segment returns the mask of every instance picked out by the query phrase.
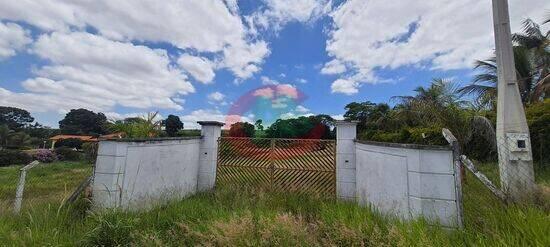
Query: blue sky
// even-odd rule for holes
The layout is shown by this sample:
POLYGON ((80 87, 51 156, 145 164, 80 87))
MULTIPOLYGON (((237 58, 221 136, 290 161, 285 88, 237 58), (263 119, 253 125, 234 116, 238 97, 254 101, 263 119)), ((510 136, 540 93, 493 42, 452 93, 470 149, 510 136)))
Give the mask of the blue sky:
MULTIPOLYGON (((81 107, 103 112, 112 120, 158 110, 162 116, 179 115, 190 129, 197 120, 227 121, 233 105, 243 94, 264 88, 294 90, 306 96, 301 100, 291 99, 280 112, 275 110, 281 99, 267 97, 271 105, 262 105, 262 111, 276 113, 277 117, 291 117, 313 114, 343 115, 345 104, 356 101, 388 102, 392 96, 412 94, 415 87, 428 85, 432 78, 448 78, 460 83, 468 83, 473 73, 471 66, 474 60, 490 57, 493 47, 490 3, 486 1, 407 1, 351 0, 347 1, 309 0, 224 0, 194 1, 190 0, 152 1, 97 1, 92 4, 55 0, 47 3, 35 2, 0 1, 0 105, 16 106, 30 111, 38 122, 55 127, 68 110, 81 107)), ((540 0, 510 0, 512 28, 518 32, 522 19, 530 17, 538 21, 550 10, 550 3, 540 0)), ((255 121, 261 114, 251 106, 239 112, 243 121, 255 121)))

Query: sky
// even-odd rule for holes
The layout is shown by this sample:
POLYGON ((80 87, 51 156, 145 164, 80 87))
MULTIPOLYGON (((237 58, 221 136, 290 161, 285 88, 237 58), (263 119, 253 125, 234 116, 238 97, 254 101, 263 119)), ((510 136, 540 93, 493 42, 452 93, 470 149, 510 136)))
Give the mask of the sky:
MULTIPOLYGON (((158 111, 163 118, 170 114, 179 116, 187 128, 197 128, 196 121, 209 120, 227 122, 263 120, 267 125, 277 119, 318 114, 327 114, 341 119, 346 104, 354 101, 391 102, 391 96, 412 94, 415 87, 429 85, 432 78, 444 78, 462 84, 468 84, 475 72, 472 68, 475 60, 490 58, 494 49, 491 1, 467 0, 331 0, 119 0, 47 0, 0 0, 0 105, 27 109, 39 123, 55 128, 69 109, 83 108, 104 113, 111 121, 158 111)), ((509 0, 512 32, 520 31, 523 19, 530 18, 540 23, 550 12, 550 2, 546 0, 509 0)))

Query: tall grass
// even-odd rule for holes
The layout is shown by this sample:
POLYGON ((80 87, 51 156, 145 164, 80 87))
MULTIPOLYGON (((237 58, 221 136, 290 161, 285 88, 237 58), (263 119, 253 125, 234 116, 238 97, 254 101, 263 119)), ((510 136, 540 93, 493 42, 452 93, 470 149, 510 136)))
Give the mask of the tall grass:
POLYGON ((472 176, 468 176, 464 185, 465 228, 461 230, 450 230, 431 225, 421 219, 407 222, 381 215, 369 208, 346 202, 312 196, 242 189, 218 188, 214 191, 202 193, 180 201, 174 201, 146 212, 124 212, 109 210, 101 212, 90 212, 88 203, 83 199, 69 208, 61 208, 56 205, 29 209, 19 216, 5 216, 0 222, 0 243, 8 243, 12 245, 107 246, 187 246, 202 245, 225 246, 231 245, 242 246, 435 246, 550 246, 550 222, 548 211, 535 206, 505 206, 495 198, 472 176))
MULTIPOLYGON (((43 163, 27 171, 24 190, 22 207, 41 207, 53 203, 58 203, 66 199, 83 180, 92 174, 92 167, 89 163, 81 162, 72 162, 61 161, 50 163, 43 163)), ((13 209, 13 205, 16 190, 19 179, 21 166, 11 166, 7 167, 0 167, 0 216, 6 213, 11 213, 13 209)))

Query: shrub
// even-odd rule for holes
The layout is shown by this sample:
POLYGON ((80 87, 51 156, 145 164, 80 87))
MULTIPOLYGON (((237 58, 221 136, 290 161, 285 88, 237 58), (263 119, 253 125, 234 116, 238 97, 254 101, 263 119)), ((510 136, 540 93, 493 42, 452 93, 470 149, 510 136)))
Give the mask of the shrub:
POLYGON ((232 137, 253 137, 254 135, 255 128, 252 124, 245 122, 239 122, 232 124, 229 130, 229 136, 232 137))
POLYGON ((82 145, 82 148, 84 153, 84 157, 86 161, 91 163, 95 163, 97 156, 98 147, 98 143, 96 142, 87 142, 82 145))
POLYGON ((431 127, 429 128, 414 128, 402 129, 398 132, 387 132, 378 130, 374 131, 366 131, 358 135, 360 140, 367 140, 380 142, 401 143, 413 144, 436 145, 448 145, 441 132, 441 128, 435 127, 431 127))
POLYGON ((534 104, 526 108, 526 114, 530 132, 531 139, 531 143, 533 154, 533 158, 537 160, 542 162, 550 160, 550 155, 547 154, 550 152, 550 99, 546 99, 545 101, 540 103, 534 104))
POLYGON ((24 152, 16 150, 0 150, 0 167, 12 165, 21 165, 30 163, 32 160, 32 156, 24 152))
POLYGON ((64 147, 72 148, 81 149, 83 144, 83 141, 79 139, 74 138, 70 138, 68 139, 62 139, 55 143, 55 148, 64 147))
POLYGON ((409 128, 410 135, 407 143, 421 144, 430 145, 450 145, 445 139, 442 134, 442 127, 429 127, 427 128, 409 128))
POLYGON ((44 163, 49 163, 54 161, 57 160, 57 155, 53 152, 50 150, 45 149, 41 149, 37 151, 33 156, 34 159, 44 163))
POLYGON ((55 154, 56 154, 58 159, 60 160, 69 161, 77 161, 81 159, 82 159, 82 154, 77 151, 76 151, 71 148, 65 147, 55 148, 55 154))

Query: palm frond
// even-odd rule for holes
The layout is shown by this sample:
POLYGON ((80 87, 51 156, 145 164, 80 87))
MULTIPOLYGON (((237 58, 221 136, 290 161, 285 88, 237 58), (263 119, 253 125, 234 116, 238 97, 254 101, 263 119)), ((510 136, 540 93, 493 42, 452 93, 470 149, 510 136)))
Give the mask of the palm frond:
POLYGON ((548 96, 550 93, 550 73, 548 74, 536 83, 533 89, 533 100, 537 101, 545 96, 548 96))
POLYGON ((476 74, 473 79, 473 83, 489 83, 494 84, 496 85, 498 81, 498 76, 495 74, 476 74))
POLYGON ((491 147, 494 150, 492 151, 496 150, 496 135, 495 130, 490 120, 485 117, 475 115, 477 116, 473 116, 472 120, 471 129, 472 127, 472 132, 481 136, 487 141, 489 142, 491 147))
POLYGON ((476 95, 495 94, 496 96, 496 87, 492 86, 483 85, 477 84, 470 84, 458 89, 458 92, 463 95, 476 95))

